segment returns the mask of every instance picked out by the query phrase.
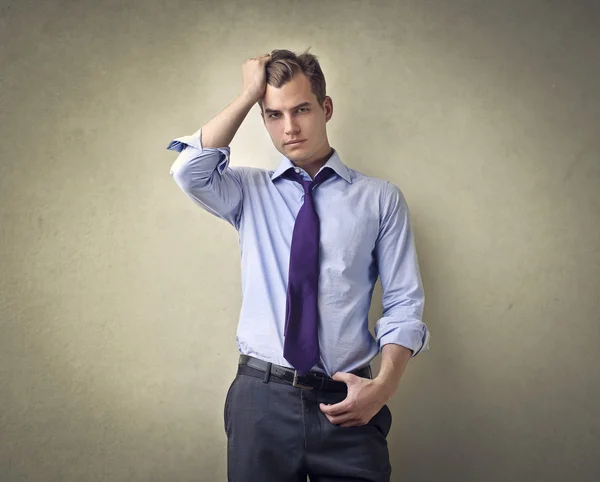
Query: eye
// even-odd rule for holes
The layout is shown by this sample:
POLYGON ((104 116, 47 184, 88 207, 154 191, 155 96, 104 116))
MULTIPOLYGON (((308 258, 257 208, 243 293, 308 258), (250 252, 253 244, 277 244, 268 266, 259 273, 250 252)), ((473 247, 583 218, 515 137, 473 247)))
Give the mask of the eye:
MULTIPOLYGON (((309 108, 307 107, 302 107, 297 110, 299 112, 309 111, 309 108)), ((270 118, 276 118, 273 116, 277 116, 280 114, 278 113, 273 113, 268 116, 270 118)))

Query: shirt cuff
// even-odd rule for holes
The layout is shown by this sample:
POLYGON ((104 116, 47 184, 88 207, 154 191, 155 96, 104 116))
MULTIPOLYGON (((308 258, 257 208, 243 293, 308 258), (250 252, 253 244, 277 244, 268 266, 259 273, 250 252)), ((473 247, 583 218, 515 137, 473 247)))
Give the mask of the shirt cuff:
POLYGON ((398 344, 412 350, 411 358, 422 352, 429 350, 429 345, 430 333, 425 324, 420 322, 421 326, 417 328, 404 327, 398 328, 383 335, 379 340, 380 351, 385 344, 398 344))
MULTIPOLYGON (((215 159, 217 160, 216 167, 218 173, 222 175, 229 165, 230 159, 230 147, 216 148, 206 148, 202 146, 202 129, 198 129, 194 134, 177 138, 170 142, 166 149, 172 150, 180 153, 185 150, 188 146, 200 151, 195 153, 193 157, 197 158, 204 152, 207 154, 218 152, 219 154, 215 159)), ((171 175, 183 164, 189 161, 188 156, 183 157, 179 156, 171 168, 171 175)))
POLYGON ((179 152, 183 151, 186 146, 191 146, 196 148, 201 151, 203 150, 201 142, 201 129, 200 129, 194 133, 194 134, 177 138, 170 142, 167 148, 169 150, 173 150, 179 152))

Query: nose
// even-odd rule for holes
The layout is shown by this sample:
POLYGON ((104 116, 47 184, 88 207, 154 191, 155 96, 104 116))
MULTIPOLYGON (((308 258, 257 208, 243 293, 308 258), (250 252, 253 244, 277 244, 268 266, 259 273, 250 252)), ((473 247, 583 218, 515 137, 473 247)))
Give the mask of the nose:
POLYGON ((294 135, 298 133, 298 126, 296 122, 294 120, 292 116, 286 118, 284 127, 286 136, 290 136, 294 135))

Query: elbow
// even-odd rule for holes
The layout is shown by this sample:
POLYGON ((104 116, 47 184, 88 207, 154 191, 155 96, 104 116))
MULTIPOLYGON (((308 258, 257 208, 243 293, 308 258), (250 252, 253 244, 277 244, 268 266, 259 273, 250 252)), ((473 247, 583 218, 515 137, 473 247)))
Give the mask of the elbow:
POLYGON ((191 169, 189 165, 184 165, 171 171, 171 175, 177 184, 184 192, 189 193, 196 190, 205 188, 211 184, 211 175, 198 175, 198 172, 191 169))

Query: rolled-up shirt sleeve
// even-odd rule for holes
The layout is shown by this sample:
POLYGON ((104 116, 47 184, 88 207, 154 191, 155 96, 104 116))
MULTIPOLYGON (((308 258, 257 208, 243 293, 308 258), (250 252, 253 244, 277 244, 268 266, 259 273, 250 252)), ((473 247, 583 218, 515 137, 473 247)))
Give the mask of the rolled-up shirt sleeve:
POLYGON ((178 138, 174 140, 166 148, 180 153, 170 169, 170 173, 178 185, 194 202, 207 211, 223 219, 238 229, 242 214, 243 201, 242 168, 229 167, 230 155, 230 147, 212 148, 203 148, 202 143, 202 133, 201 129, 191 135, 178 138))
POLYGON ((388 181, 386 185, 386 193, 383 197, 380 230, 376 245, 376 256, 382 289, 383 312, 375 327, 376 338, 380 351, 385 344, 391 343, 401 345, 413 351, 411 357, 429 349, 430 332, 422 320, 424 301, 424 295, 414 239, 411 227, 409 211, 404 197, 399 188, 388 181))

